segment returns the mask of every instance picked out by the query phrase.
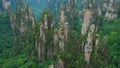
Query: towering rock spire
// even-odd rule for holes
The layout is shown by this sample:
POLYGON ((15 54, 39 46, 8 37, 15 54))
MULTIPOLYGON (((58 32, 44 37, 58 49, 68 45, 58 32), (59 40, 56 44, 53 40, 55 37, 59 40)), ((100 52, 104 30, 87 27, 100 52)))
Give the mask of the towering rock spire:
POLYGON ((86 5, 86 9, 84 11, 84 23, 83 21, 82 27, 81 34, 84 35, 86 34, 88 29, 89 29, 90 24, 93 20, 92 21, 93 17, 93 2, 89 2, 88 5, 87 7, 86 5))
POLYGON ((81 34, 84 35, 85 35, 87 31, 89 28, 90 22, 91 24, 92 16, 93 12, 89 9, 85 9, 84 18, 84 22, 82 26, 81 34))
POLYGON ((68 23, 66 22, 65 21, 64 11, 63 10, 61 11, 60 22, 59 35, 60 41, 59 46, 62 52, 64 51, 64 46, 67 40, 68 28, 68 23))
POLYGON ((84 52, 84 59, 87 63, 87 66, 89 66, 91 56, 93 49, 94 44, 93 43, 93 35, 95 31, 95 27, 97 27, 93 24, 92 24, 94 17, 93 18, 94 13, 93 9, 94 11, 93 1, 90 1, 88 4, 88 7, 87 5, 85 9, 84 13, 85 11, 84 16, 84 21, 82 27, 81 33, 83 36, 87 35, 87 39, 85 40, 88 42, 84 43, 86 42, 83 42, 83 46, 84 50, 83 48, 84 52), (84 44, 85 44, 85 45, 84 46, 84 44))

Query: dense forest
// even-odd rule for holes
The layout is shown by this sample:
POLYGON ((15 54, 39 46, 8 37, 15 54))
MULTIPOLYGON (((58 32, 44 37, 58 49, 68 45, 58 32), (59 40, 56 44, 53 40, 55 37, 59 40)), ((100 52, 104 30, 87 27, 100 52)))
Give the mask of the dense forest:
POLYGON ((0 0, 0 68, 120 68, 120 0, 0 0))

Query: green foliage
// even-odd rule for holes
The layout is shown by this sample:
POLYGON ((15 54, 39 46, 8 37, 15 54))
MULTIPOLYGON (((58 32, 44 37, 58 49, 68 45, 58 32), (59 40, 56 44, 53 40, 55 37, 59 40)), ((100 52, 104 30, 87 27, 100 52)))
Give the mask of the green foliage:
POLYGON ((85 64, 83 55, 81 45, 79 44, 82 44, 82 40, 83 40, 82 36, 80 36, 78 32, 74 30, 72 31, 70 31, 68 35, 68 40, 66 45, 65 46, 65 50, 67 50, 63 53, 59 54, 59 55, 62 59, 64 61, 65 65, 66 68, 84 68, 84 66, 85 64))
POLYGON ((13 58, 7 59, 4 60, 4 64, 3 64, 2 68, 18 68, 22 65, 24 65, 24 64, 27 60, 26 55, 19 55, 21 56, 17 56, 13 58))
POLYGON ((12 49, 13 45, 13 35, 11 27, 7 16, 5 13, 2 13, 0 16, 0 67, 2 67, 4 60, 12 57, 13 55, 13 47, 12 49))
POLYGON ((118 18, 114 19, 111 19, 103 21, 106 23, 103 23, 101 27, 100 28, 99 34, 101 35, 101 39, 102 39, 104 35, 108 35, 107 38, 106 46, 108 50, 108 54, 107 52, 108 56, 107 63, 107 68, 118 68, 119 66, 120 60, 119 62, 120 56, 119 58, 120 52, 119 48, 120 50, 120 45, 119 47, 120 43, 120 30, 119 32, 120 26, 120 19, 118 18))
POLYGON ((54 66, 55 62, 54 60, 47 59, 49 60, 47 60, 43 63, 39 63, 38 68, 48 68, 49 66, 49 65, 53 64, 54 66))
POLYGON ((19 67, 22 68, 38 68, 36 63, 34 62, 29 61, 29 62, 24 64, 21 66, 19 67))
POLYGON ((120 46, 120 32, 111 32, 108 38, 107 43, 108 48, 109 46, 110 56, 109 54, 110 58, 109 61, 111 62, 108 64, 111 64, 109 65, 114 64, 113 66, 118 67, 120 62, 119 59, 120 59, 119 55, 120 57, 120 49, 119 51, 120 47, 119 44, 120 46))
POLYGON ((120 27, 120 22, 119 24, 120 20, 119 18, 117 18, 113 20, 109 19, 110 20, 105 20, 103 24, 100 28, 100 33, 101 31, 102 35, 106 35, 110 34, 110 32, 118 31, 116 32, 118 32, 120 28, 119 25, 120 27))

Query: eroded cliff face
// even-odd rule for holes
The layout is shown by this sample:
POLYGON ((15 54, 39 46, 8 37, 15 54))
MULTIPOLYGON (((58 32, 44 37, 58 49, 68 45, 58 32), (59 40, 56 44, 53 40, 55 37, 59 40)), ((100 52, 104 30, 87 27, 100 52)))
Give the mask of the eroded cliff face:
MULTIPOLYGON (((83 36, 87 36, 86 41, 87 42, 83 42, 82 46, 83 44, 82 48, 84 48, 83 51, 84 49, 83 53, 84 51, 84 59, 87 63, 87 66, 89 66, 91 55, 93 51, 94 47, 95 46, 93 42, 94 40, 93 41, 93 36, 95 32, 95 28, 96 28, 95 24, 92 23, 96 21, 94 21, 94 16, 93 16, 95 12, 92 10, 94 9, 93 4, 94 6, 93 2, 89 2, 89 3, 84 12, 85 12, 84 15, 84 21, 82 27, 81 33, 83 36)), ((99 41, 97 39, 96 42, 96 47, 99 41)))

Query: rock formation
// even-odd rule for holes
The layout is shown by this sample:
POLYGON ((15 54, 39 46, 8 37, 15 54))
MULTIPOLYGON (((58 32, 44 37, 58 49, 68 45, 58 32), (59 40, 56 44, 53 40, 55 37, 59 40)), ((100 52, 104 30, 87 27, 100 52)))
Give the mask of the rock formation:
POLYGON ((90 27, 90 32, 88 33, 87 42, 85 45, 84 52, 85 60, 85 62, 86 60, 89 65, 91 54, 93 49, 93 45, 92 40, 93 42, 93 36, 95 28, 95 25, 92 24, 90 27))
POLYGON ((54 48, 53 44, 54 46, 53 42, 54 43, 53 39, 54 41, 53 33, 52 35, 53 31, 53 26, 52 28, 53 24, 53 21, 52 16, 50 12, 48 12, 44 14, 42 20, 38 23, 40 23, 39 32, 39 38, 40 42, 39 40, 37 44, 36 42, 36 48, 38 55, 37 53, 39 62, 43 62, 48 58, 50 58, 53 54, 54 48))
POLYGON ((84 42, 83 41, 82 48, 85 48, 83 49, 84 51, 84 58, 86 59, 84 59, 87 63, 87 65, 89 65, 92 52, 94 47, 93 40, 93 35, 95 31, 95 27, 97 27, 93 24, 92 23, 94 18, 93 15, 94 15, 93 8, 94 10, 93 6, 93 2, 89 2, 87 7, 86 8, 84 12, 85 12, 84 15, 84 21, 82 27, 81 33, 83 36, 87 35, 87 39, 86 40, 87 42, 86 43, 84 42), (85 45, 84 46, 84 44, 85 44, 85 45))
MULTIPOLYGON (((23 37, 27 30, 31 28, 34 28, 35 24, 34 16, 31 9, 26 5, 21 6, 23 7, 18 8, 18 11, 17 9, 16 13, 12 11, 9 9, 8 11, 9 17, 13 31, 15 39, 16 48, 15 49, 19 48, 20 44, 19 42, 21 41, 19 39, 23 37)), ((23 38, 24 40, 26 39, 24 38, 23 38)))
POLYGON ((60 23, 59 33, 59 37, 60 41, 59 42, 59 46, 63 53, 64 49, 64 46, 67 41, 68 28, 68 23, 66 22, 65 21, 64 11, 61 11, 60 21, 59 25, 60 23))
POLYGON ((85 9, 84 18, 84 22, 82 26, 81 34, 84 35, 85 35, 87 31, 89 28, 90 22, 91 24, 92 16, 93 12, 91 10, 87 9, 85 9))

